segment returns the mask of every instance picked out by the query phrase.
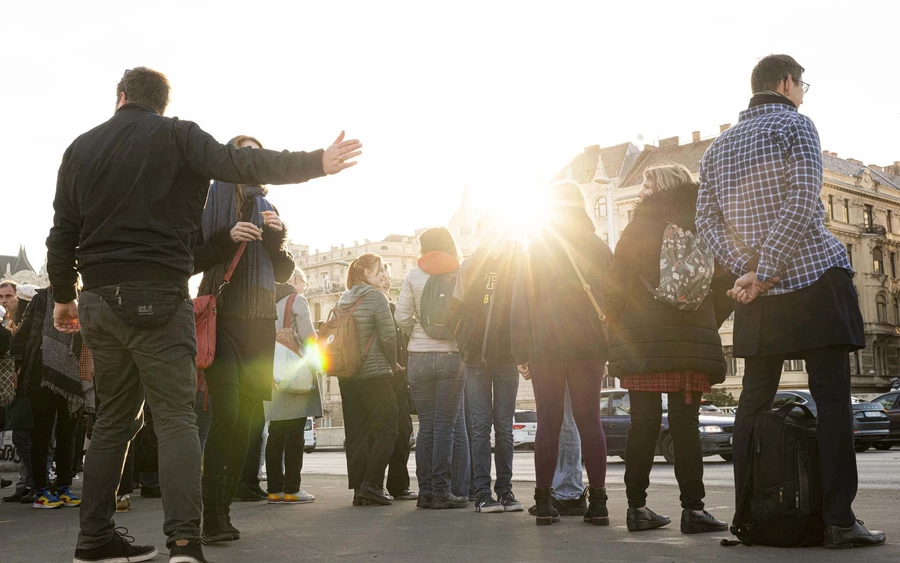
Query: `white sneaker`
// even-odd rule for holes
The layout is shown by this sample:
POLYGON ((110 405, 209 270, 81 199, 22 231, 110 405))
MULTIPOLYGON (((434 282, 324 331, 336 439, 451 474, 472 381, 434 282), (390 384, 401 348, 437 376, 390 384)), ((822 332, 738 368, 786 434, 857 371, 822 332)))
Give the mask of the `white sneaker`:
POLYGON ((301 488, 297 493, 284 495, 284 503, 311 503, 315 501, 315 496, 307 492, 301 488))

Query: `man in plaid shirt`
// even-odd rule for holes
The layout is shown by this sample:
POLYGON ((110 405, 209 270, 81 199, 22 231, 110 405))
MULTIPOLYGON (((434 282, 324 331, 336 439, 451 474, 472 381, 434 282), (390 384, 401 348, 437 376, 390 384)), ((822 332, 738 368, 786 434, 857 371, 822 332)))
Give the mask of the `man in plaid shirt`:
MULTIPOLYGON (((817 437, 824 497, 825 545, 830 548, 878 545, 886 541, 883 532, 869 531, 857 521, 851 507, 858 488, 851 405, 849 353, 865 346, 862 319, 852 278, 852 268, 842 244, 824 227, 825 209, 820 196, 823 179, 823 164, 818 132, 809 118, 797 112, 810 85, 801 80, 804 69, 789 55, 770 55, 759 61, 751 76, 753 96, 737 125, 722 134, 709 148, 701 161, 696 223, 700 234, 709 245, 720 264, 740 276, 730 294, 738 303, 735 309, 734 356, 746 358, 743 384, 734 431, 735 488, 738 499, 746 479, 751 455, 752 431, 757 415, 771 408, 785 359, 804 358, 809 376, 809 386, 818 410, 817 437)), ((752 519, 744 511, 736 517, 739 530, 752 519)))

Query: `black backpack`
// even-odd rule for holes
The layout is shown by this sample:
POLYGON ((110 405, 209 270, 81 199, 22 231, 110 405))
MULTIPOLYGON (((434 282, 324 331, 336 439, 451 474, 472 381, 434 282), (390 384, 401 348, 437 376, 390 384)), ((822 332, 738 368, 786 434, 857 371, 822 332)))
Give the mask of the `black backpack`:
POLYGON ((782 547, 821 546, 824 542, 824 522, 822 516, 823 497, 816 440, 816 418, 806 406, 798 404, 788 404, 773 412, 764 412, 758 416, 753 429, 750 465, 744 487, 740 494, 731 531, 743 544, 782 547), (793 413, 796 408, 802 412, 793 413))
POLYGON ((420 301, 420 307, 419 322, 426 334, 432 338, 439 340, 455 340, 455 335, 449 319, 453 295, 457 279, 457 273, 452 273, 430 276, 426 282, 420 301))

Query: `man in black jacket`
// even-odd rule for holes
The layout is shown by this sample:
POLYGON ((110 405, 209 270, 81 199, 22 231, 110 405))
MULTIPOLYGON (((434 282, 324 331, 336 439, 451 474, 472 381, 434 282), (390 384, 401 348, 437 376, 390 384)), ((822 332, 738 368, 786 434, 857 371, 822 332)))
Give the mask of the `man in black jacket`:
POLYGON ((510 313, 515 280, 522 254, 520 246, 509 240, 501 216, 492 212, 483 212, 475 229, 479 245, 474 255, 463 262, 460 268, 454 295, 454 317, 459 316, 458 322, 451 322, 456 328, 456 338, 466 369, 466 401, 471 410, 472 430, 471 450, 474 489, 476 496, 475 511, 484 513, 522 511, 524 506, 512 494, 513 424, 519 379, 512 351, 510 331, 510 313), (492 424, 495 432, 495 451, 497 478, 495 485, 497 500, 491 495, 491 452, 490 437, 492 424))
MULTIPOLYGON (((168 102, 169 84, 164 75, 141 66, 125 73, 117 87, 117 110, 111 119, 77 138, 65 152, 58 174, 54 222, 48 240, 48 269, 55 299, 54 324, 62 332, 80 331, 94 355, 99 410, 85 467, 81 528, 75 558, 76 562, 145 561, 157 555, 156 547, 132 546, 114 531, 115 495, 129 442, 141 427, 144 392, 153 409, 159 443, 160 476, 165 514, 164 528, 171 557, 183 562, 204 562, 200 541, 201 498, 200 479, 200 448, 194 413, 196 337, 193 310, 188 291, 188 278, 193 274, 192 239, 197 236, 211 178, 239 184, 296 184, 353 166, 362 144, 343 140, 343 132, 330 148, 309 153, 244 149, 221 144, 192 122, 162 116, 168 102), (76 282, 80 273, 84 288, 77 303, 76 282)), ((232 238, 240 241, 243 233, 233 231, 232 238)))

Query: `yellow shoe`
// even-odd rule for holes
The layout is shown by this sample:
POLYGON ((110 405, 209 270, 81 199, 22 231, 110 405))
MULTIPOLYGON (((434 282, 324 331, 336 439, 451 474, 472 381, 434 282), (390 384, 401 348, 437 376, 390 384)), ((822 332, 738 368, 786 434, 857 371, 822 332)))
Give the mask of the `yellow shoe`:
POLYGON ((60 498, 54 495, 48 488, 41 493, 36 495, 32 507, 36 509, 55 509, 63 507, 64 502, 60 498))
POLYGON ((285 494, 281 493, 268 494, 268 504, 281 504, 285 502, 285 494))
POLYGON ((300 503, 310 503, 315 500, 315 496, 308 493, 305 490, 301 489, 295 494, 284 494, 284 502, 287 503, 299 504, 300 503))
POLYGON ((63 503, 65 507, 77 507, 82 503, 81 499, 71 492, 70 488, 68 486, 64 487, 60 487, 58 497, 63 503))

